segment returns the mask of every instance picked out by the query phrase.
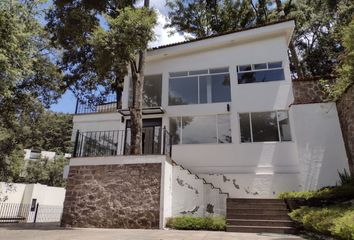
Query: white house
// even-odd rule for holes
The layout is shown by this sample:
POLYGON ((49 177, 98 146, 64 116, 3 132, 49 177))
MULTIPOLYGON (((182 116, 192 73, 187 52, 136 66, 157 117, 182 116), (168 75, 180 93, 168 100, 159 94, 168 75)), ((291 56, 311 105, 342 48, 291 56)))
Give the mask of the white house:
MULTIPOLYGON (((349 168, 335 104, 324 103, 293 105, 294 99, 289 66, 288 47, 294 28, 294 21, 284 21, 259 27, 154 48, 147 52, 144 92, 144 156, 123 156, 128 152, 130 135, 129 128, 130 76, 126 76, 119 110, 114 100, 96 107, 78 104, 74 120, 73 140, 77 141, 75 156, 71 160, 67 196, 67 216, 64 209, 64 223, 69 225, 86 226, 121 226, 126 227, 147 226, 142 223, 124 225, 110 222, 96 224, 82 219, 76 223, 73 219, 79 211, 72 199, 86 194, 78 192, 78 186, 86 186, 87 191, 98 182, 103 195, 110 191, 101 185, 106 180, 96 176, 97 172, 108 176, 104 169, 85 171, 93 166, 161 164, 160 180, 159 227, 163 226, 166 217, 187 214, 205 215, 210 213, 226 215, 226 196, 233 198, 276 198, 279 192, 316 189, 338 182, 338 171, 349 168), (171 152, 171 159, 179 165, 172 165, 169 157, 160 156, 171 152), (80 172, 86 176, 88 181, 81 179, 80 172), (170 149, 169 133, 173 143, 170 149), (205 183, 211 183, 209 189, 205 183)), ((126 217, 129 213, 121 214, 126 217)))

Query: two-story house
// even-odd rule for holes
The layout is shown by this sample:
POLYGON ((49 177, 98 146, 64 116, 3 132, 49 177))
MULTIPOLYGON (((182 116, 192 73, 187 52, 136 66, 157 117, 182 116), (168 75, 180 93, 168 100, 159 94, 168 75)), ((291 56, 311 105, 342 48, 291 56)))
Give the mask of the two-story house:
POLYGON ((88 227, 96 227, 155 228, 164 226, 166 218, 186 214, 198 216, 215 215, 226 215, 226 198, 275 198, 284 191, 310 190, 337 183, 338 172, 348 168, 347 160, 336 109, 335 103, 293 104, 294 100, 288 53, 288 47, 294 28, 294 21, 289 20, 262 26, 149 49, 147 55, 144 90, 143 129, 143 156, 129 156, 130 122, 130 76, 125 76, 124 89, 120 100, 115 96, 106 103, 95 106, 78 103, 74 117, 73 139, 75 143, 75 154, 71 160, 63 220, 64 225, 88 227))

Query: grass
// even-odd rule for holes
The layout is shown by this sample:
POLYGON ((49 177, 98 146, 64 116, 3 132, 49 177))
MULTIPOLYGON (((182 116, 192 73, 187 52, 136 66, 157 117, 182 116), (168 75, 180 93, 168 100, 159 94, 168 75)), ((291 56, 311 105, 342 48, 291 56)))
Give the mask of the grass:
POLYGON ((225 231, 226 227, 226 221, 224 217, 195 217, 187 215, 183 216, 168 219, 166 226, 173 229, 184 230, 202 230, 221 231, 225 231))

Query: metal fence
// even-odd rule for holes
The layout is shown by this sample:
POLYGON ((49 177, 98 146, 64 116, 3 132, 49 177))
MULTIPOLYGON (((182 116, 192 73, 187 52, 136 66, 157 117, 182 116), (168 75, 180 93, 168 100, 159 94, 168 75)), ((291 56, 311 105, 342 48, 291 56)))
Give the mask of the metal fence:
POLYGON ((117 101, 117 97, 116 94, 111 94, 101 98, 94 102, 83 102, 79 100, 77 100, 75 112, 75 114, 82 114, 95 113, 114 112, 121 107, 120 105, 120 101, 117 101))
MULTIPOLYGON (((106 156, 125 155, 129 155, 130 149, 130 128, 125 130, 97 131, 83 132, 77 131, 76 136, 73 157, 91 157, 106 156)), ((143 129, 143 155, 149 155, 153 154, 160 155, 167 155, 171 156, 172 150, 172 138, 169 132, 165 128, 161 129, 161 128, 151 128, 143 129)))
POLYGON ((4 202, 0 204, 0 224, 3 223, 36 223, 43 222, 41 223, 48 222, 60 222, 63 210, 63 206, 41 205, 37 203, 36 205, 28 204, 8 203, 4 202))

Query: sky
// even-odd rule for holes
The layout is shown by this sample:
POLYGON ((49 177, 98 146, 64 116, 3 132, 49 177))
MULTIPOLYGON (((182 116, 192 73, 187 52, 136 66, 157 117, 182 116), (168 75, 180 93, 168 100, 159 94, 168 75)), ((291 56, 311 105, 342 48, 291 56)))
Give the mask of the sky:
MULTIPOLYGON (((149 44, 150 47, 154 47, 167 44, 184 41, 185 37, 177 33, 171 34, 169 33, 175 29, 168 28, 166 30, 164 27, 168 20, 166 16, 167 16, 168 10, 165 6, 166 0, 150 0, 150 6, 156 10, 158 17, 158 23, 155 27, 154 31, 155 31, 156 38, 153 42, 149 44)), ((68 90, 61 98, 58 103, 51 106, 51 110, 56 112, 75 113, 76 100, 75 96, 68 90)), ((136 5, 142 5, 144 1, 140 0, 136 5)))

